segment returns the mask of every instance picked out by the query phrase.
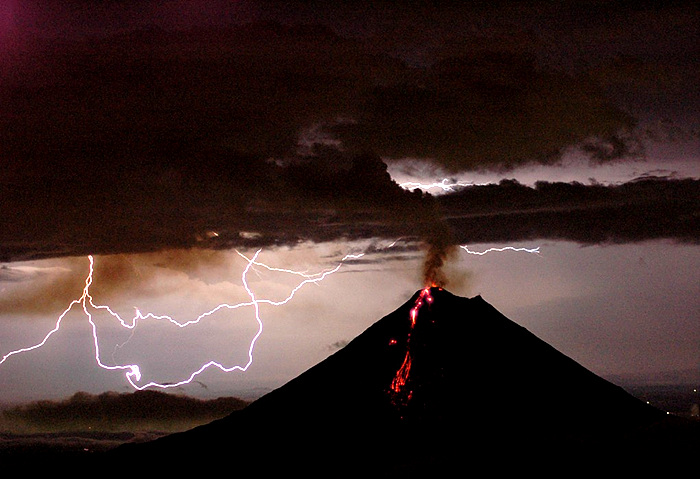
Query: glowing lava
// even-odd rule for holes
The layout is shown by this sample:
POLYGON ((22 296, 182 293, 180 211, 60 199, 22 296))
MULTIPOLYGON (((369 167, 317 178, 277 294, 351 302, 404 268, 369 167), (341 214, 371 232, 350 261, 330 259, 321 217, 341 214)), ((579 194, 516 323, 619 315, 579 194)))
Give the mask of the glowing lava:
MULTIPOLYGON (((429 304, 433 302, 433 297, 431 296, 430 287, 425 287, 419 294, 409 314, 410 322, 410 328, 407 339, 406 355, 402 364, 391 383, 390 389, 395 394, 400 394, 405 388, 409 378, 412 360, 410 345, 411 334, 415 325, 420 309, 425 303, 429 304)), ((411 391, 408 391, 407 400, 411 398, 411 391)))
MULTIPOLYGON (((411 334, 415 326, 420 310, 426 303, 431 304, 434 299, 431 295, 431 287, 439 286, 433 282, 432 286, 428 286, 422 289, 409 313, 410 327, 407 338, 406 351, 403 363, 397 371, 390 385, 390 391, 393 395, 394 403, 406 402, 411 399, 412 394, 411 390, 405 391, 409 378, 412 364, 411 345, 411 334)), ((488 253, 510 251, 531 253, 532 254, 539 254, 539 247, 531 248, 515 247, 509 246, 498 248, 492 248, 482 251, 472 251, 465 245, 459 245, 463 250, 472 255, 484 255, 488 253)), ((396 342, 393 338, 390 343, 391 345, 396 344, 396 342)))
POLYGON ((58 318, 53 329, 46 334, 42 341, 34 345, 9 352, 0 359, 0 365, 13 356, 40 348, 59 330, 66 315, 75 307, 81 307, 91 326, 95 361, 104 370, 125 370, 125 378, 135 389, 142 390, 149 387, 168 388, 177 387, 191 382, 200 374, 212 366, 224 372, 230 372, 235 370, 246 371, 253 362, 253 351, 257 340, 263 332, 263 325, 260 315, 260 304, 279 306, 284 305, 292 299, 298 290, 307 284, 320 282, 330 275, 338 271, 345 261, 362 257, 364 253, 347 255, 332 269, 318 273, 310 274, 287 269, 271 267, 256 260, 262 250, 258 250, 250 259, 238 251, 237 253, 247 261, 241 277, 242 283, 251 301, 234 304, 223 303, 187 322, 180 322, 167 315, 143 314, 137 309, 133 318, 129 322, 123 319, 108 306, 96 304, 89 290, 93 282, 94 264, 94 257, 89 255, 89 270, 81 296, 71 302, 58 318), (105 311, 120 323, 122 327, 134 330, 138 321, 147 319, 166 320, 181 328, 197 323, 223 309, 235 310, 242 307, 253 307, 258 328, 249 345, 247 362, 243 365, 227 366, 212 360, 205 363, 183 380, 165 383, 151 382, 141 385, 137 384, 142 376, 140 368, 137 364, 111 365, 103 363, 100 352, 100 343, 92 311, 105 311), (273 271, 299 276, 301 280, 284 300, 277 301, 266 299, 258 299, 248 284, 247 276, 253 265, 273 271))

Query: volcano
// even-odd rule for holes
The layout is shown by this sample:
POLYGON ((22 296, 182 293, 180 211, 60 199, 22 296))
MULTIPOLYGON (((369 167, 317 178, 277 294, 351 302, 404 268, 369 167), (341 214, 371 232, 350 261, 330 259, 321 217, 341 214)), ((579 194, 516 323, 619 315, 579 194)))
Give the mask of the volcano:
POLYGON ((654 452, 659 442, 649 441, 647 432, 668 420, 667 415, 628 394, 623 389, 594 374, 498 312, 480 296, 465 299, 440 288, 430 288, 431 301, 420 308, 414 325, 409 318, 421 291, 394 312, 381 319, 339 351, 277 389, 221 420, 147 443, 123 445, 105 456, 119 464, 141 462, 159 470, 168 465, 179 467, 185 461, 200 464, 226 464, 233 470, 262 474, 295 471, 325 473, 330 477, 361 472, 374 476, 440 473, 479 465, 494 468, 552 467, 564 463, 578 466, 654 452), (392 381, 404 362, 410 348, 411 368, 400 397, 391 388, 392 381))

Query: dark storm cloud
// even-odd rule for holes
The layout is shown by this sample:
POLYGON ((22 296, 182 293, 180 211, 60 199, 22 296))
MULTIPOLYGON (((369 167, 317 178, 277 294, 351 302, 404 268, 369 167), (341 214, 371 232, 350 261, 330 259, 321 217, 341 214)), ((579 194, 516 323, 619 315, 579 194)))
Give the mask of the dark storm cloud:
POLYGON ((421 197, 405 193, 390 180, 384 164, 374 155, 344 153, 321 145, 304 145, 312 156, 301 156, 296 149, 304 130, 344 113, 354 98, 369 87, 391 80, 400 63, 371 55, 355 42, 343 40, 325 28, 312 26, 290 27, 274 24, 257 24, 228 29, 198 29, 185 32, 135 31, 75 41, 44 44, 15 59, 17 70, 7 74, 2 85, 3 113, 0 128, 3 139, 2 205, 4 220, 2 231, 3 258, 7 260, 57 255, 149 250, 165 247, 208 246, 214 236, 216 246, 292 243, 310 238, 319 240, 359 236, 393 226, 421 197))
POLYGON ((289 27, 257 24, 234 28, 180 32, 136 31, 56 45, 50 43, 18 60, 17 70, 3 84, 3 135, 5 156, 15 159, 8 174, 14 176, 58 174, 63 177, 84 177, 88 174, 112 177, 138 169, 172 169, 198 162, 197 169, 218 167, 216 155, 227 155, 243 168, 249 167, 246 156, 261 158, 293 156, 302 130, 346 113, 349 104, 366 89, 391 77, 395 64, 368 54, 360 44, 343 40, 322 27, 289 27))
MULTIPOLYGON (((577 27, 579 36, 563 34, 574 13, 550 15, 567 51, 541 49, 552 44, 548 26, 535 20, 552 9, 545 2, 528 11, 501 3, 444 9, 397 3, 344 5, 326 9, 315 2, 292 4, 241 2, 173 2, 165 6, 153 2, 17 2, 13 20, 3 23, 3 38, 8 40, 0 53, 0 125, 2 173, 0 180, 0 259, 7 261, 65 255, 146 251, 170 248, 256 246, 377 236, 434 235, 441 212, 429 196, 402 191, 390 178, 380 158, 418 157, 437 162, 451 170, 494 168, 506 169, 529 162, 555 163, 566 148, 577 146, 601 163, 623 158, 635 147, 635 117, 608 98, 639 71, 599 62, 586 68, 560 69, 567 52, 579 48, 586 28, 577 27)), ((688 30, 689 19, 669 23, 667 13, 655 36, 661 38, 667 24, 688 30)), ((613 37, 629 51, 630 36, 615 25, 613 37)), ((600 31, 586 51, 606 44, 600 31)), ((642 8, 634 16, 643 19, 648 11, 642 8)), ((645 54, 642 65, 656 64, 645 54)))
POLYGON ((594 84, 553 72, 542 72, 532 61, 508 54, 489 52, 480 52, 471 55, 442 61, 425 70, 419 79, 414 82, 375 88, 359 113, 359 122, 337 126, 334 130, 348 146, 368 147, 387 158, 430 158, 453 172, 491 168, 509 168, 530 163, 553 164, 560 160, 565 150, 575 145, 585 145, 591 156, 601 160, 612 160, 625 157, 629 150, 628 139, 634 126, 634 119, 606 99, 594 84))
POLYGON ((4 189, 3 205, 5 222, 0 232, 0 256, 4 262, 57 256, 143 252, 177 248, 203 248, 259 247, 274 245, 292 245, 304 240, 321 241, 363 238, 375 236, 395 237, 407 234, 421 234, 435 218, 424 206, 424 195, 404 191, 390 179, 384 163, 375 156, 356 156, 349 166, 336 171, 323 171, 312 163, 283 167, 264 165, 251 176, 244 171, 226 170, 201 182, 187 176, 161 182, 142 178, 122 179, 117 183, 86 184, 78 180, 40 189, 32 183, 4 189), (255 183, 244 188, 235 185, 242 178, 255 183))
POLYGON ((629 183, 613 186, 539 182, 532 188, 511 180, 505 180, 496 185, 470 187, 441 199, 444 215, 458 243, 501 242, 543 239, 567 240, 585 244, 632 242, 664 238, 693 243, 700 241, 700 181, 689 179, 680 180, 647 177, 629 183))

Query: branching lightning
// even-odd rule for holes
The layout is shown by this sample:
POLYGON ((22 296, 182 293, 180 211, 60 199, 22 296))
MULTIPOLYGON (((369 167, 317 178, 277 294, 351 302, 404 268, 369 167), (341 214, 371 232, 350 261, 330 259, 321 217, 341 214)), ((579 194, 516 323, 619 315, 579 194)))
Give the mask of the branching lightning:
POLYGON ((251 300, 234 304, 223 303, 191 320, 182 323, 167 315, 143 314, 137 308, 134 316, 129 321, 125 320, 108 306, 95 304, 90 288, 93 282, 94 266, 95 261, 92 255, 88 256, 89 262, 89 270, 81 296, 73 300, 59 316, 54 326, 38 344, 14 350, 4 355, 0 360, 0 365, 13 356, 35 350, 44 346, 51 337, 60 330, 63 321, 70 311, 77 307, 81 308, 91 326, 95 361, 104 370, 123 370, 128 382, 137 390, 142 390, 150 387, 171 388, 188 384, 207 369, 214 367, 224 372, 231 372, 235 370, 246 371, 253 362, 253 351, 256 343, 263 331, 263 325, 260 315, 260 304, 280 306, 289 302, 302 287, 308 284, 320 282, 338 271, 345 262, 362 257, 364 253, 346 255, 333 269, 312 274, 286 269, 272 267, 258 261, 259 249, 251 258, 237 251, 240 256, 246 260, 246 265, 241 276, 242 284, 251 300), (138 384, 142 376, 140 368, 137 364, 111 365, 105 364, 101 359, 99 338, 96 324, 93 319, 93 311, 102 311, 107 313, 124 328, 133 330, 140 321, 149 319, 169 322, 181 328, 196 324, 222 309, 234 310, 245 307, 253 307, 258 328, 249 345, 247 362, 242 365, 226 366, 214 360, 204 363, 187 377, 179 381, 163 383, 153 382, 138 384), (260 267, 272 271, 299 276, 300 281, 291 291, 287 297, 281 300, 258 299, 249 284, 247 277, 252 267, 260 267))
MULTIPOLYGON (((256 343, 263 331, 263 324, 260 314, 260 305, 282 306, 292 300, 297 292, 307 284, 318 284, 329 276, 339 271, 344 263, 364 257, 365 253, 346 255, 331 269, 311 274, 290 269, 273 267, 258 260, 261 250, 249 257, 239 251, 235 252, 247 262, 241 276, 241 282, 250 300, 233 304, 223 303, 191 320, 181 322, 168 315, 144 314, 137 308, 131 320, 126 320, 107 305, 96 304, 90 290, 93 282, 95 260, 92 255, 88 256, 89 266, 81 296, 73 300, 58 317, 53 327, 37 344, 11 351, 0 358, 0 365, 14 356, 41 348, 59 331, 65 318, 72 310, 80 308, 91 326, 95 361, 98 366, 108 371, 123 371, 126 379, 134 389, 141 390, 151 387, 160 388, 173 388, 193 382, 197 377, 209 368, 217 368, 224 372, 247 371, 253 361, 253 354, 256 343), (181 329, 203 321, 221 309, 235 310, 240 308, 253 308, 257 329, 248 347, 247 361, 241 365, 227 366, 213 360, 206 362, 179 381, 163 383, 153 381, 141 384, 142 373, 138 364, 107 364, 102 360, 100 342, 96 324, 93 318, 94 312, 103 312, 112 317, 122 327, 133 331, 142 320, 168 321, 181 329), (299 280, 286 297, 280 300, 258 298, 248 282, 248 274, 255 268, 297 276, 299 280)), ((395 394, 402 392, 409 378, 412 358, 408 346, 406 356, 390 387, 395 394)), ((410 313, 410 330, 412 331, 422 306, 433 301, 430 290, 433 285, 426 285, 419 295, 410 313)), ((510 246, 487 249, 483 251, 472 251, 465 245, 459 245, 462 250, 473 255, 484 255, 488 253, 510 251, 539 254, 539 248, 521 248, 510 246)), ((388 245, 378 249, 385 250, 394 247, 400 239, 397 239, 388 245)))

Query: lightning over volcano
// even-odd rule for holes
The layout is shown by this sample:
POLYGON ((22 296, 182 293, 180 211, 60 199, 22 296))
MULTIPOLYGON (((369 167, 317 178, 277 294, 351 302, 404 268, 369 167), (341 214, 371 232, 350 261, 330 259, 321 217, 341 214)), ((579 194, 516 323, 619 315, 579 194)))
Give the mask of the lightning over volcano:
MULTIPOLYGON (((644 445, 626 436, 665 419, 666 415, 582 367, 501 314, 480 297, 459 298, 443 288, 428 288, 417 291, 408 301, 357 336, 347 346, 244 409, 205 426, 148 443, 121 447, 104 459, 158 460, 179 451, 204 459, 215 458, 228 448, 226 439, 233 431, 248 437, 236 466, 246 471, 256 471, 266 453, 254 446, 264 440, 280 460, 267 468, 276 472, 297 470, 318 471, 342 463, 346 473, 399 471, 408 466, 425 473, 445 473, 466 459, 472 464, 486 464, 493 460, 494 451, 508 450, 512 458, 523 460, 542 448, 552 455, 546 471, 584 454, 593 465, 610 459, 609 455, 596 456, 601 445, 615 444, 625 451, 644 445), (389 338, 411 335, 413 365, 409 381, 393 369, 402 352, 389 338), (397 408, 396 395, 409 384, 412 396, 397 408), (339 431, 330 438, 321 434, 331 420, 339 431), (506 414, 514 399, 522 413, 506 414), (389 382, 400 391, 385 394, 389 382), (408 325, 406 317, 418 322, 408 325)), ((507 470, 515 469, 516 464, 509 464, 507 470)))
MULTIPOLYGON (((203 372, 210 368, 217 368, 224 372, 240 371, 245 372, 253 362, 253 354, 256 342, 263 332, 263 324, 260 314, 260 305, 282 306, 290 302, 301 288, 308 284, 318 284, 334 273, 338 272, 344 263, 362 258, 364 253, 346 254, 335 267, 318 273, 307 273, 286 268, 272 267, 257 260, 262 250, 257 250, 253 256, 249 257, 238 251, 236 253, 247 262, 241 276, 241 282, 251 301, 232 304, 222 303, 188 321, 180 321, 168 315, 158 315, 151 312, 144 314, 137 308, 131 320, 126 320, 107 305, 96 304, 90 290, 94 280, 94 256, 88 256, 89 270, 85 280, 82 295, 70 302, 68 306, 58 317, 54 326, 39 343, 8 352, 0 358, 0 365, 17 355, 31 352, 44 346, 54 334, 58 333, 65 318, 74 308, 80 308, 91 326, 95 362, 102 369, 123 371, 128 382, 134 389, 141 390, 152 387, 157 388, 175 388, 190 383, 203 372), (142 373, 139 364, 106 364, 102 359, 100 338, 93 317, 93 311, 104 311, 124 329, 134 330, 140 322, 149 320, 167 322, 182 329, 201 322, 218 312, 224 310, 233 311, 241 308, 252 308, 257 326, 256 331, 249 344, 247 354, 247 362, 242 365, 227 366, 215 360, 209 360, 180 380, 164 382, 152 381, 141 384, 142 373), (248 281, 248 276, 253 266, 301 278, 285 298, 277 300, 257 298, 248 281)), ((411 365, 409 332, 405 360, 391 384, 391 390, 398 395, 403 391, 409 376, 411 365)), ((432 302, 429 286, 422 290, 410 314, 411 330, 414 327, 421 307, 432 302)), ((441 259, 437 261, 431 260, 431 255, 438 254, 432 246, 425 260, 426 264, 424 271, 432 270, 431 275, 440 275, 441 259)), ((473 254, 485 254, 489 252, 507 250, 537 252, 538 248, 532 250, 520 248, 508 247, 500 249, 492 249, 481 252, 466 251, 473 254)), ((384 250, 393 248, 399 240, 395 240, 386 246, 379 248, 384 250)), ((410 398, 410 391, 406 396, 410 398)))
MULTIPOLYGON (((410 328, 408 334, 405 347, 406 351, 404 359, 391 382, 390 389, 395 404, 405 404, 412 398, 412 390, 408 386, 412 364, 411 336, 416 324, 420 311, 425 307, 430 307, 434 300, 431 292, 432 288, 442 289, 447 281, 442 269, 447 259, 457 246, 450 243, 449 237, 445 232, 445 228, 439 228, 440 233, 433 235, 428 247, 423 267, 425 287, 419 292, 409 313, 410 328)), ((472 251, 465 245, 459 245, 461 249, 472 255, 482 256, 489 253, 509 251, 539 254, 539 247, 533 248, 521 248, 510 246, 498 248, 489 248, 483 251, 472 251)), ((391 339, 394 345, 395 340, 391 339)))
MULTIPOLYGON (((358 462, 352 475, 372 475, 371 458, 386 466, 378 475, 438 477, 471 451, 498 454, 487 466, 544 464, 559 452, 571 460, 559 475, 623 442, 631 462, 652 456, 642 440, 626 442, 658 418, 620 392, 620 388, 674 418, 697 418, 700 296, 700 94, 697 85, 700 9, 693 2, 423 2, 216 0, 115 2, 10 0, 0 3, 0 443, 19 451, 35 432, 84 458, 93 441, 136 442, 153 431, 110 431, 108 440, 69 413, 70 437, 50 420, 42 431, 4 420, 10 408, 88 398, 123 393, 135 399, 143 416, 159 413, 140 401, 152 394, 206 400, 237 398, 248 404, 243 413, 205 428, 138 470, 194 459, 204 467, 223 462, 239 475, 238 463, 251 462, 250 476, 270 475, 267 468, 323 464, 326 477, 358 462), (598 431, 618 431, 599 443, 598 431), (582 443, 586 454, 568 455, 582 443), (533 447, 515 460, 524 443, 533 447)), ((119 423, 111 412, 98 415, 105 430, 119 423)), ((465 475, 474 464, 469 456, 456 470, 465 475)), ((179 444, 178 436, 159 444, 179 444)))

